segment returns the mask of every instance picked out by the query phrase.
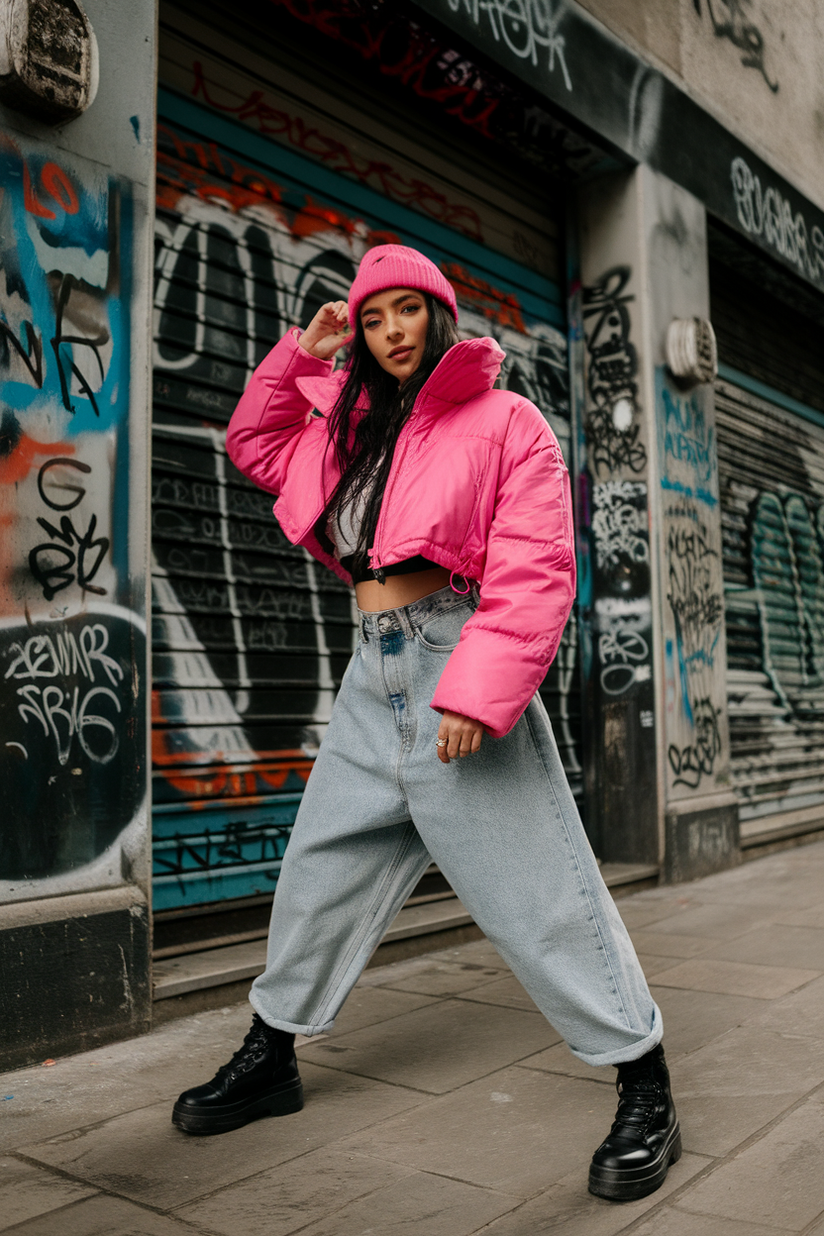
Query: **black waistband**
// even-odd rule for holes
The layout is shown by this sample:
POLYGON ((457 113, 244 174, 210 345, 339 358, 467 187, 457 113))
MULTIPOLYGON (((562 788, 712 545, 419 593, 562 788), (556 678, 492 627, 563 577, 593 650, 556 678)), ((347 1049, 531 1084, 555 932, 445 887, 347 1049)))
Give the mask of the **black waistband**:
MULTIPOLYGON (((385 576, 410 574, 439 567, 439 564, 419 555, 400 562, 386 565, 381 568, 385 576)), ((341 564, 352 576, 353 584, 357 584, 375 580, 374 572, 366 566, 360 572, 355 569, 355 558, 353 554, 340 559, 341 564)))

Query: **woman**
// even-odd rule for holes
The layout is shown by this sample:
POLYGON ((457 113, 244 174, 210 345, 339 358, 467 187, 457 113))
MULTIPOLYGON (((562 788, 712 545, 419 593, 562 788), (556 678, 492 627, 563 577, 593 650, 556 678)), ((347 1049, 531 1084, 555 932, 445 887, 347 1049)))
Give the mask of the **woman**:
POLYGON ((380 939, 433 857, 470 913, 577 1056, 591 1065, 617 1065, 620 1099, 617 1120, 590 1167, 590 1190, 614 1199, 641 1197, 657 1188, 680 1153, 680 1137, 661 1046, 661 1018, 583 832, 537 689, 556 652, 574 595, 573 533, 567 472, 556 440, 535 406, 519 396, 493 389, 504 355, 492 338, 458 341, 454 290, 431 261, 410 248, 385 244, 366 253, 346 302, 323 305, 306 330, 287 333, 256 371, 228 427, 227 451, 242 472, 279 497, 274 510, 285 532, 356 589, 361 634, 298 813, 274 899, 267 969, 252 985, 253 1026, 243 1045, 212 1082, 180 1095, 172 1120, 192 1134, 227 1131, 263 1114, 288 1114, 303 1106, 293 1035, 326 1033, 380 939), (343 372, 333 373, 334 352, 351 338, 350 358, 343 372))

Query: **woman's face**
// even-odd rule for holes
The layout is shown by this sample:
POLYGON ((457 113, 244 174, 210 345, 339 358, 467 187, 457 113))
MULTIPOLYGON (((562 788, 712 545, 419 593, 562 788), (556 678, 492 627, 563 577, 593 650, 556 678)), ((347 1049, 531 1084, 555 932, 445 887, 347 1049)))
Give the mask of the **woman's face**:
POLYGON ((366 343, 371 353, 380 366, 402 383, 418 370, 423 355, 430 315, 422 292, 407 288, 395 288, 369 296, 360 309, 360 319, 366 343))

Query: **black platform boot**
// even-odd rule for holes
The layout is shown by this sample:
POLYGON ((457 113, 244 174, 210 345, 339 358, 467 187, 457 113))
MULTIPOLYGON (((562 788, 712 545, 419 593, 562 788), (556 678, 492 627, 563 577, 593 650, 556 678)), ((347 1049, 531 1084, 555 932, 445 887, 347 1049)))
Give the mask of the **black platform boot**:
POLYGON ((221 1067, 211 1082, 182 1093, 173 1109, 172 1123, 189 1134, 213 1134, 231 1131, 263 1115, 280 1116, 300 1111, 303 1105, 303 1094, 294 1051, 294 1034, 269 1027, 255 1012, 252 1026, 241 1047, 227 1064, 221 1067))
POLYGON ((670 1090, 670 1082, 663 1049, 660 1045, 637 1060, 618 1065, 617 1085, 619 1100, 616 1118, 606 1139, 594 1154, 589 1175, 589 1191, 600 1197, 619 1201, 639 1199, 653 1192, 663 1184, 670 1165, 681 1157, 681 1135, 670 1090))

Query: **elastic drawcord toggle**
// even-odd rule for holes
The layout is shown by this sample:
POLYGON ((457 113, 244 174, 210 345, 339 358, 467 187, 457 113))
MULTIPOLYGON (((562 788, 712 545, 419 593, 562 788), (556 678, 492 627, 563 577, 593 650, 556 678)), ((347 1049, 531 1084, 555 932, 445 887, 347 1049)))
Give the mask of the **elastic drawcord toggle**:
POLYGON ((471 582, 464 576, 455 571, 453 571, 450 576, 450 587, 457 595, 467 595, 471 590, 471 582), (462 579, 466 585, 465 589, 461 589, 455 586, 454 580, 456 577, 462 579))

